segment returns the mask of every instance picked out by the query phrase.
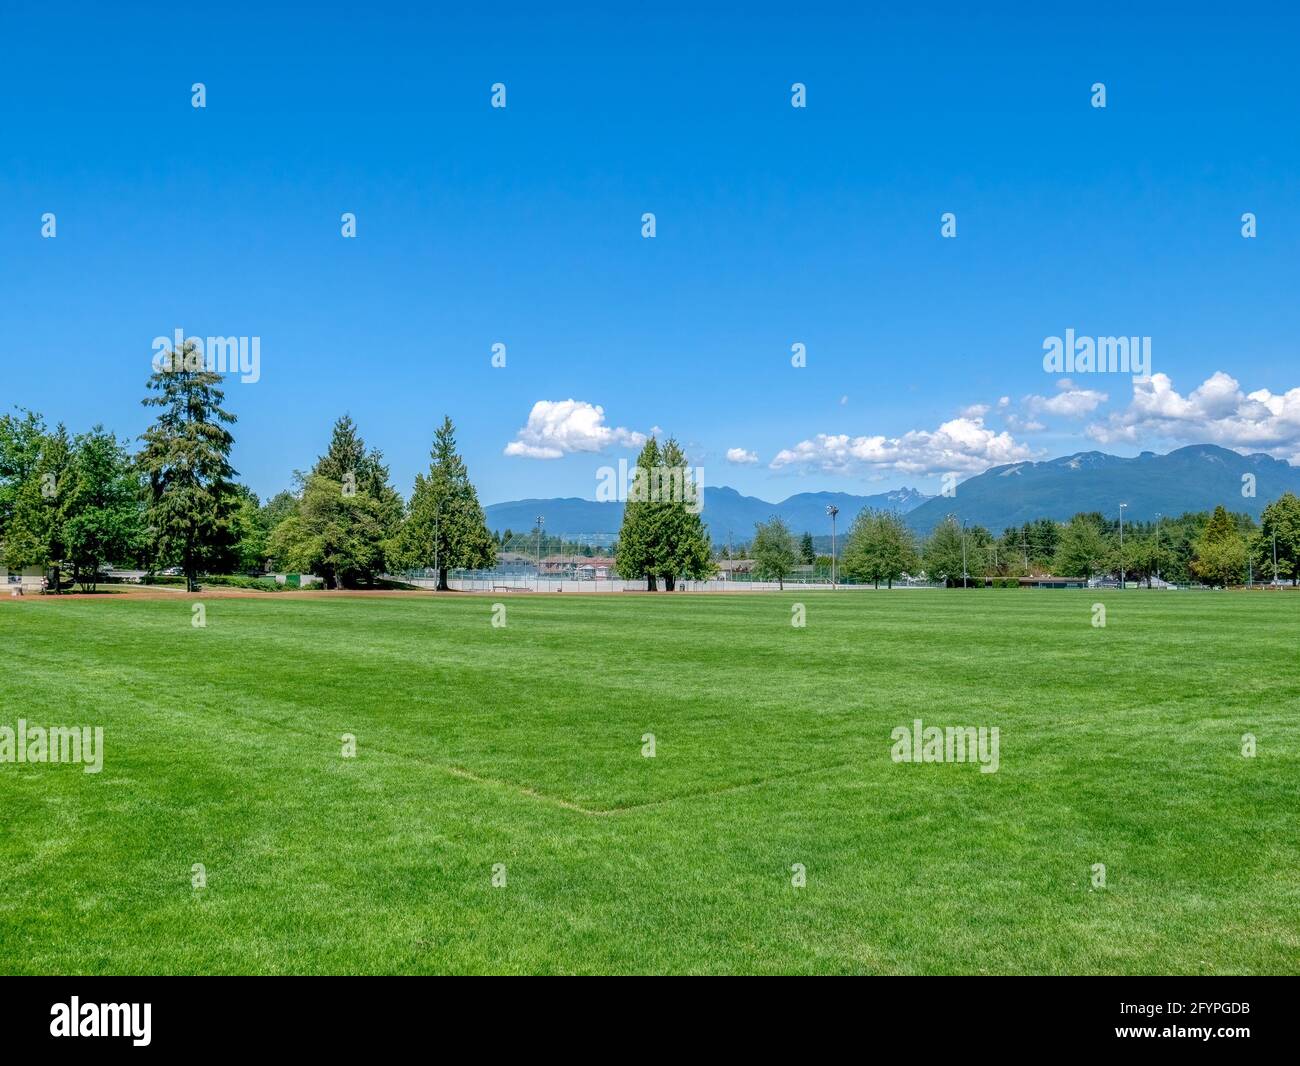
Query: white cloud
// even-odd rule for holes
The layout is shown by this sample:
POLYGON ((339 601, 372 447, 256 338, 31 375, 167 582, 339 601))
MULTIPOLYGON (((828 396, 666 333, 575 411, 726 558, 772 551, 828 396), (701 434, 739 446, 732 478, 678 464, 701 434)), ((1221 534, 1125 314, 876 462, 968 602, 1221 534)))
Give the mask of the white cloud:
POLYGON ((1025 409, 1034 414, 1043 413, 1067 417, 1076 418, 1089 414, 1109 399, 1108 395, 1100 391, 1077 387, 1070 378, 1063 378, 1057 383, 1058 393, 1051 397, 1032 395, 1025 397, 1024 403, 1025 409))
POLYGON ((612 428, 604 424, 604 407, 571 399, 562 401, 539 400, 532 407, 526 424, 504 450, 504 455, 540 459, 556 459, 571 453, 599 453, 611 446, 639 447, 647 440, 644 434, 620 427, 612 428))
POLYGON ((1259 451, 1300 463, 1300 387, 1277 395, 1264 388, 1244 395, 1237 380, 1218 370, 1186 397, 1176 392, 1168 375, 1161 373, 1133 381, 1133 396, 1127 409, 1087 428, 1088 435, 1100 443, 1137 443, 1150 436, 1189 443, 1213 443, 1243 451, 1259 451))
POLYGON ((739 465, 750 465, 758 463, 758 457, 756 452, 737 447, 727 449, 726 458, 727 462, 739 465))
POLYGON ((1043 423, 1032 417, 1024 417, 1012 412, 1005 415, 1005 423, 1011 431, 1024 433, 1041 432, 1047 428, 1043 423))
POLYGON ((859 471, 874 473, 896 473, 920 476, 934 475, 946 472, 981 472, 991 466, 1034 458, 1034 452, 1005 431, 997 432, 985 427, 982 418, 962 416, 944 423, 934 431, 914 430, 896 438, 821 434, 779 452, 769 465, 772 470, 799 465, 836 473, 859 471))

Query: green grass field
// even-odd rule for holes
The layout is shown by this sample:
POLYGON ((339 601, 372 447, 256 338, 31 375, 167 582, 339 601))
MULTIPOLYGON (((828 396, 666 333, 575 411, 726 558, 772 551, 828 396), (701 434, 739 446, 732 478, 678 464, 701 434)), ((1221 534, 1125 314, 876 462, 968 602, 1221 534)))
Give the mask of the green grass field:
POLYGON ((190 598, 0 602, 0 725, 103 725, 105 756, 99 775, 71 765, 0 765, 0 971, 25 973, 688 972, 1039 973, 1300 973, 1300 597, 1287 594, 1008 591, 506 597, 507 626, 493 629, 491 597, 254 597, 206 601, 207 628, 192 628, 190 598), (1000 768, 891 762, 891 730, 918 717, 928 724, 1000 727, 1000 768), (790 626, 792 603, 807 605, 807 628, 790 626), (1107 604, 1107 627, 1093 628, 1091 605, 1107 604), (342 733, 356 735, 357 757, 342 758, 342 733), (192 888, 192 864, 205 865, 207 887, 192 888), (1258 755, 1242 757, 1242 734, 1257 737, 1258 755), (1106 887, 1092 888, 1094 863, 1106 864, 1106 887), (656 757, 642 756, 644 733, 655 734, 656 757), (792 886, 792 865, 806 867, 806 887, 792 886), (505 887, 492 886, 494 864, 505 864, 505 887))

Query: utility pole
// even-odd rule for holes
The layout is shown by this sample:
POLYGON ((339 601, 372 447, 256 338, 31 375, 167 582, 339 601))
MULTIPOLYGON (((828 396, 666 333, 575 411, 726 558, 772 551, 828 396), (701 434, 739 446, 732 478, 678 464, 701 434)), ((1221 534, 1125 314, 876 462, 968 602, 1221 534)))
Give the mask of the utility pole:
POLYGON ((839 512, 838 506, 833 505, 828 505, 826 512, 831 517, 832 527, 832 590, 834 591, 836 587, 837 576, 836 567, 836 518, 839 512))

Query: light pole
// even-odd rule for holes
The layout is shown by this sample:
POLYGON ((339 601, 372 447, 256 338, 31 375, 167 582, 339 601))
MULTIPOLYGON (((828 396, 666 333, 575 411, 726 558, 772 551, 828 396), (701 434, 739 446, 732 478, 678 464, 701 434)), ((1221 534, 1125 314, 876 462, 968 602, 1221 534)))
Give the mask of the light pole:
POLYGON ((1272 533, 1273 568, 1274 573, 1273 580, 1273 584, 1277 586, 1277 559, 1276 536, 1276 530, 1274 529, 1272 533))
POLYGON ((1126 503, 1121 503, 1119 513, 1119 542, 1121 569, 1121 577, 1120 590, 1125 588, 1126 578, 1125 561, 1123 553, 1123 521, 1124 511, 1128 504, 1126 503))
POLYGON ((839 512, 838 506, 833 505, 829 505, 825 511, 831 517, 832 527, 832 590, 835 590, 836 586, 836 518, 839 512))
POLYGON ((536 520, 537 524, 537 545, 536 549, 537 567, 537 577, 535 587, 539 589, 540 585, 541 570, 540 563, 540 541, 544 520, 544 516, 539 515, 536 520))
POLYGON ((1156 579, 1160 581, 1160 529, 1161 513, 1157 513, 1157 527, 1155 533, 1155 549, 1156 579))

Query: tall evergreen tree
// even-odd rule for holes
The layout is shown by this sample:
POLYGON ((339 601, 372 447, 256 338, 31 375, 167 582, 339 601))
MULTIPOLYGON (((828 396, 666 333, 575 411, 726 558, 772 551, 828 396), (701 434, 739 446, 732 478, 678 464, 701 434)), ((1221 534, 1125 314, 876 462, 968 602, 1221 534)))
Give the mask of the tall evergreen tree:
POLYGON ((342 588, 371 583, 387 568, 401 524, 402 499, 389 482, 389 472, 380 451, 367 448, 350 416, 344 415, 335 422, 326 452, 320 456, 310 472, 296 475, 303 488, 295 507, 282 500, 276 506, 281 517, 268 537, 266 550, 278 566, 318 574, 329 587, 342 588))
POLYGON ((480 569, 492 566, 496 559, 496 544, 486 525, 485 516, 463 459, 457 449, 454 424, 448 416, 435 432, 427 475, 417 474, 412 499, 400 536, 401 556, 406 565, 437 568, 437 590, 444 591, 449 588, 447 578, 449 569, 480 569))
POLYGON ((703 498, 703 485, 696 484, 685 454, 675 439, 670 438, 665 444, 661 454, 661 482, 658 515, 654 528, 659 541, 658 558, 658 574, 664 579, 666 591, 674 591, 677 578, 704 580, 717 570, 713 562, 710 543, 700 510, 703 498))
POLYGON ((401 496, 389 482, 390 473, 382 452, 375 448, 368 449, 355 423, 346 413, 336 421, 332 429, 330 443, 325 454, 319 457, 311 472, 339 484, 345 493, 360 492, 368 494, 377 505, 379 517, 387 536, 394 535, 402 518, 403 504, 401 496))
POLYGON ((648 591, 658 591, 657 576, 664 570, 656 527, 659 514, 659 505, 651 501, 653 481, 662 464, 660 450, 655 437, 651 436, 645 443, 638 457, 632 474, 615 556, 615 563, 618 573, 626 579, 645 577, 648 591))
POLYGON ((800 544, 800 554, 803 563, 807 565, 815 564, 816 554, 813 538, 810 532, 805 531, 802 536, 800 544))
POLYGON ((145 397, 143 405, 160 409, 155 421, 142 436, 143 446, 136 459, 146 480, 146 519, 156 564, 179 566, 185 574, 187 590, 195 590, 199 573, 217 571, 233 566, 235 535, 231 519, 238 500, 233 480, 236 473, 228 460, 233 438, 225 426, 235 423, 236 417, 221 407, 224 397, 219 373, 203 369, 192 345, 186 344, 151 375, 147 386, 159 395, 145 397))

